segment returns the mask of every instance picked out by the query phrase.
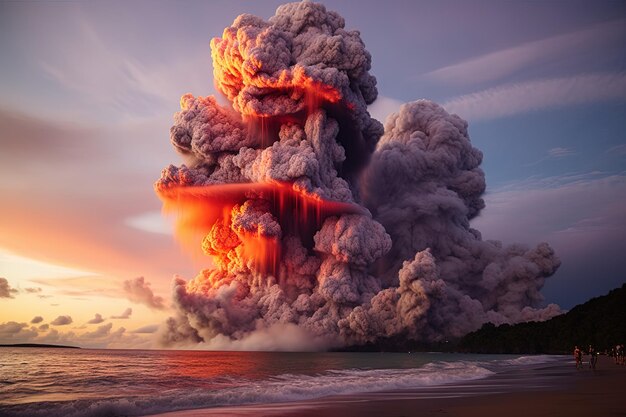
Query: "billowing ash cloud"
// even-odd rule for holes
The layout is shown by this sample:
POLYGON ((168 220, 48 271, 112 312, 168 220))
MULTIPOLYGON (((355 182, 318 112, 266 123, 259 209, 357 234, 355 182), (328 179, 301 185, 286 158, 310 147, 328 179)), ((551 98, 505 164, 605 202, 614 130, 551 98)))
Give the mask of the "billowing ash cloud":
POLYGON ((371 59, 357 31, 345 31, 343 18, 319 4, 305 2, 282 5, 268 21, 243 14, 211 44, 216 86, 231 102, 232 108, 221 107, 214 99, 184 95, 171 132, 172 145, 186 158, 187 165, 166 167, 155 187, 167 210, 178 213, 177 234, 184 244, 211 257, 215 267, 201 271, 193 280, 175 279, 173 301, 177 312, 158 332, 164 345, 203 343, 217 349, 320 349, 373 342, 392 337, 431 342, 459 336, 488 322, 501 323, 546 319, 561 312, 555 304, 544 308, 540 291, 546 278, 556 271, 560 262, 546 242, 532 248, 484 240, 468 223, 484 208, 485 179, 479 167, 483 155, 470 144, 466 122, 431 102, 422 100, 404 105, 388 119, 385 129, 366 110, 377 97, 376 80, 369 72, 371 59))

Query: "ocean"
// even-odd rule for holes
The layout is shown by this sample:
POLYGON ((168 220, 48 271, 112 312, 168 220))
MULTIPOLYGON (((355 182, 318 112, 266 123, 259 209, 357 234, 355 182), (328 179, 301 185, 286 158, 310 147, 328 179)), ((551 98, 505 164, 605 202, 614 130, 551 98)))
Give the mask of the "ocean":
POLYGON ((500 392, 523 383, 530 389, 543 389, 561 376, 554 370, 569 365, 570 357, 557 356, 481 355, 436 353, 318 353, 110 350, 31 348, 0 348, 0 416, 56 417, 111 416, 139 416, 191 409, 296 402, 332 396, 365 393, 409 391, 425 397, 470 395, 488 390, 500 392))

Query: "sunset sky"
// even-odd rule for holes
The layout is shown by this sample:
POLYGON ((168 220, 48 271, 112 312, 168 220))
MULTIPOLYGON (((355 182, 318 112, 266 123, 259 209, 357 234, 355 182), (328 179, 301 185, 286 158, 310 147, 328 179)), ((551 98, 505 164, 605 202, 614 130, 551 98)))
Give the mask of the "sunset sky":
MULTIPOLYGON (((170 313, 170 283, 175 273, 188 279, 211 261, 188 257, 174 240, 171 222, 161 215, 161 204, 151 187, 165 166, 183 162, 169 142, 169 129, 181 95, 188 92, 202 96, 215 94, 209 44, 239 13, 252 13, 267 19, 281 2, 263 1, 110 2, 0 2, 0 253, 0 343, 38 342, 75 344, 88 347, 153 347, 152 336, 170 313)), ((539 2, 463 1, 360 1, 325 1, 326 7, 345 16, 347 29, 358 29, 373 59, 372 73, 378 78, 379 98, 369 111, 381 121, 405 102, 427 97, 467 120, 473 145, 483 151, 487 183, 486 208, 472 224, 487 239, 533 244, 548 241, 562 260, 562 266, 543 288, 546 301, 567 309, 624 283, 626 267, 626 76, 626 3, 615 1, 549 1, 539 2)))

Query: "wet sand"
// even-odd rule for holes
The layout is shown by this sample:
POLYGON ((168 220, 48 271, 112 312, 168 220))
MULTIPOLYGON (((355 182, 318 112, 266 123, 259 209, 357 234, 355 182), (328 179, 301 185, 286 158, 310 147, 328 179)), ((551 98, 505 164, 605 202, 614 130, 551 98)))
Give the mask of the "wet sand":
POLYGON ((569 366, 546 367, 539 376, 526 374, 522 371, 516 374, 498 375, 460 385, 452 385, 407 391, 384 392, 353 395, 345 395, 291 403, 231 407, 191 410, 160 414, 159 417, 249 417, 253 416, 276 417, 383 417, 407 417, 411 416, 428 417, 486 417, 490 416, 529 417, 626 416, 626 366, 615 365, 611 358, 600 357, 596 372, 586 366, 581 370, 576 370, 573 364, 569 366))

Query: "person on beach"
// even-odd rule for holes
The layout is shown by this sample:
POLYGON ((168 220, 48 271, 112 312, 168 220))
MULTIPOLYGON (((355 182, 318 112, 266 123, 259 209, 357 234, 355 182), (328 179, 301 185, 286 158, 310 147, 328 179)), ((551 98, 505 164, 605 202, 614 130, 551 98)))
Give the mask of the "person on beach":
POLYGON ((596 350, 594 349, 592 345, 589 345, 588 351, 589 357, 590 355, 589 362, 589 368, 595 371, 596 365, 598 358, 598 354, 596 350))
POLYGON ((624 365, 624 345, 622 344, 617 344, 615 347, 615 363, 619 365, 624 365))
POLYGON ((574 351, 574 356, 576 363, 576 368, 578 369, 582 368, 582 351, 576 344, 574 351))

